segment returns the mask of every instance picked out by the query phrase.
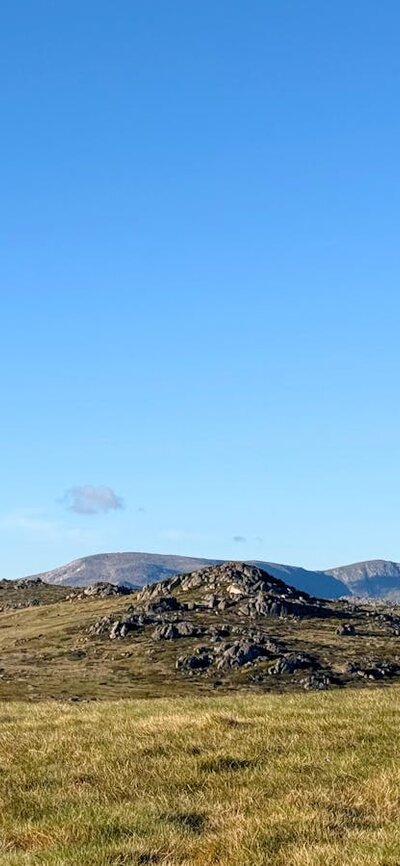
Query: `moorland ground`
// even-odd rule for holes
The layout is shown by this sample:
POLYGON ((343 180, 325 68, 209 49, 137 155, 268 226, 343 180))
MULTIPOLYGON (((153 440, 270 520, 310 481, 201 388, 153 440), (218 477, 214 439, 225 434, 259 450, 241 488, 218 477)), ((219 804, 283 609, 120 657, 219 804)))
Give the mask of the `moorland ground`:
POLYGON ((84 596, 77 589, 70 600, 71 588, 49 586, 43 583, 0 583, 0 700, 71 700, 199 696, 230 693, 239 690, 254 693, 299 691, 307 686, 326 685, 330 688, 374 688, 383 680, 389 682, 400 678, 400 607, 355 605, 347 601, 315 601, 290 596, 291 589, 284 584, 272 583, 269 591, 260 593, 245 588, 246 594, 232 595, 232 572, 245 582, 249 578, 237 571, 238 563, 196 573, 193 588, 191 575, 178 580, 177 585, 155 584, 138 595, 84 596), (273 604, 289 608, 278 615, 269 607, 273 604), (352 635, 342 634, 343 627, 353 629, 352 635))
POLYGON ((73 703, 47 702, 35 703, 7 702, 0 705, 0 863, 9 866, 136 866, 147 863, 168 866, 392 866, 400 864, 400 767, 398 759, 400 743, 400 688, 392 687, 312 693, 227 696, 73 703))

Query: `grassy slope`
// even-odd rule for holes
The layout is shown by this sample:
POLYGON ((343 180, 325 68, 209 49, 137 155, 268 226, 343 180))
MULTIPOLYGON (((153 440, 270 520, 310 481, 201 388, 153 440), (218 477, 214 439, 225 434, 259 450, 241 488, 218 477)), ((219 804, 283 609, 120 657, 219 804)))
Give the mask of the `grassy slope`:
POLYGON ((25 607, 32 603, 39 604, 50 604, 64 600, 71 592, 71 588, 67 586, 53 586, 49 584, 37 584, 27 581, 22 582, 9 580, 0 580, 0 612, 18 606, 25 607))
POLYGON ((397 758, 400 745, 400 690, 396 685, 386 689, 291 695, 244 696, 73 704, 2 704, 0 711, 0 864, 15 866, 42 864, 49 866, 124 866, 151 863, 167 866, 297 866, 397 866, 400 862, 400 769, 397 758))
MULTIPOLYGON (((201 683, 183 680, 174 667, 175 657, 185 647, 185 641, 179 642, 179 647, 166 642, 158 645, 150 638, 151 628, 143 638, 115 642, 88 638, 86 629, 99 617, 112 612, 116 617, 129 606, 129 598, 98 599, 59 603, 5 612, 0 615, 0 700, 28 699, 107 698, 165 696, 175 693, 179 695, 204 691, 201 683), (157 657, 151 657, 155 649, 157 657)), ((212 691, 212 686, 205 684, 205 690, 212 691)))

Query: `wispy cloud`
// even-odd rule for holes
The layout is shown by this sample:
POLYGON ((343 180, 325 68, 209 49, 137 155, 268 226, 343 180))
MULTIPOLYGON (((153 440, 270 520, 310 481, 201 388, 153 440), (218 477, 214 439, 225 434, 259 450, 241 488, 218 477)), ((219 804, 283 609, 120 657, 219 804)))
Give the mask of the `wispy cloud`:
POLYGON ((0 514, 0 531, 15 532, 34 538, 47 540, 49 541, 61 538, 71 538, 80 539, 82 536, 82 530, 76 528, 65 526, 62 522, 48 518, 40 511, 33 509, 27 509, 0 514))
POLYGON ((188 532, 187 531, 173 528, 162 530, 159 536, 165 540, 174 542, 185 541, 192 541, 197 540, 199 536, 196 533, 188 532))
POLYGON ((83 485, 71 488, 65 492, 62 502, 66 505, 68 509, 78 514, 87 515, 91 515, 110 512, 110 511, 122 509, 124 506, 123 500, 110 487, 102 486, 83 485))
POLYGON ((39 533, 47 533, 54 528, 55 522, 31 513, 17 512, 10 512, 12 513, 0 515, 0 528, 5 529, 14 530, 18 529, 31 531, 33 530, 39 533))
POLYGON ((235 541, 237 543, 245 543, 247 539, 246 538, 246 537, 240 535, 237 535, 233 536, 233 541, 235 541))

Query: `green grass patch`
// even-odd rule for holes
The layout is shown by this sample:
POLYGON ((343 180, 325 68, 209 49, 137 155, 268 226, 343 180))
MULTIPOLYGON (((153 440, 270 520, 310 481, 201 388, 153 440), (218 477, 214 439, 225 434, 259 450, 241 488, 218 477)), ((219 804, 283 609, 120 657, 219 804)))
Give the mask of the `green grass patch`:
POLYGON ((0 863, 9 866, 130 866, 149 863, 167 866, 339 866, 397 866, 400 862, 400 768, 398 757, 400 742, 400 690, 396 685, 385 689, 339 691, 320 694, 256 695, 64 704, 53 701, 34 704, 12 702, 0 705, 0 863))

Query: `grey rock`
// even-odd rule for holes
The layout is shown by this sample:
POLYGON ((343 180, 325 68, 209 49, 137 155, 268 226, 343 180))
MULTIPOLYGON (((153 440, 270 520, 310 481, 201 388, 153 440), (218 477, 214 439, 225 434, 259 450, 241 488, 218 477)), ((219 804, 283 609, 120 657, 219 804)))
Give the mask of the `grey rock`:
POLYGON ((145 609, 146 613, 161 613, 173 611, 177 611, 181 609, 181 605, 178 601, 175 596, 167 595, 157 598, 156 598, 145 605, 145 609))
POLYGON ((239 667, 252 662, 261 656, 265 655, 265 649, 263 645, 252 641, 243 639, 235 642, 229 646, 223 645, 218 648, 218 652, 217 669, 225 668, 239 667))
POLYGON ((356 634, 356 630, 354 625, 352 624, 343 624, 336 629, 336 635, 347 636, 355 636, 356 634))
POLYGON ((305 653, 290 653, 279 658, 269 670, 270 675, 277 675, 290 674, 300 669, 307 668, 312 668, 316 667, 316 662, 312 657, 305 653))
POLYGON ((167 623, 158 625, 151 636, 155 640, 173 640, 185 637, 194 637, 199 634, 199 630, 191 622, 178 622, 176 623, 167 623))
POLYGON ((140 628, 140 624, 136 617, 123 618, 125 619, 115 621, 113 624, 109 634, 110 639, 125 638, 130 632, 136 631, 140 628))
POLYGON ((206 608, 213 609, 217 607, 218 603, 218 599, 216 595, 212 594, 211 596, 206 597, 205 602, 205 606, 206 608))
POLYGON ((300 681, 300 682, 305 690, 319 691, 328 689, 332 684, 332 679, 329 674, 322 672, 317 672, 310 675, 300 681))
POLYGON ((199 647, 193 654, 179 657, 176 662, 176 668, 182 670, 199 670, 208 668, 213 663, 213 656, 207 647, 199 647))
POLYGON ((226 610, 231 606, 231 602, 226 599, 222 599, 218 604, 218 609, 221 613, 222 612, 226 610))

